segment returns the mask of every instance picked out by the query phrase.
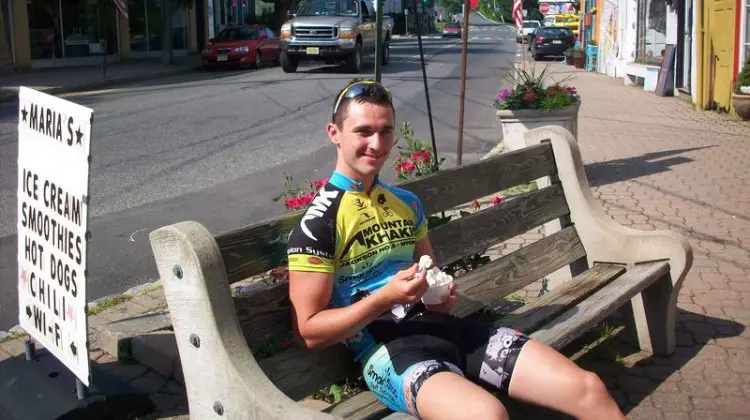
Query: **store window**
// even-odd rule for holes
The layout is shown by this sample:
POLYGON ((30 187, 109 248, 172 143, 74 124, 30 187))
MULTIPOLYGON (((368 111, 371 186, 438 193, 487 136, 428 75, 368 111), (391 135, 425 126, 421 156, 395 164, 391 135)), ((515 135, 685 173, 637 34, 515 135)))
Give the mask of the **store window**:
POLYGON ((117 53, 117 35, 115 11, 105 0, 66 0, 63 5, 62 0, 27 0, 32 59, 56 59, 85 57, 117 53))
MULTIPOLYGON (((162 38, 164 26, 162 0, 128 0, 128 6, 130 25, 130 38, 131 50, 137 52, 160 51, 162 47, 162 38)), ((188 15, 187 10, 183 8, 174 11, 172 15, 172 50, 187 50, 188 27, 187 29, 188 15)))
POLYGON ((636 62, 647 64, 660 64, 666 47, 667 5, 666 0, 638 0, 638 20, 636 51, 636 62))

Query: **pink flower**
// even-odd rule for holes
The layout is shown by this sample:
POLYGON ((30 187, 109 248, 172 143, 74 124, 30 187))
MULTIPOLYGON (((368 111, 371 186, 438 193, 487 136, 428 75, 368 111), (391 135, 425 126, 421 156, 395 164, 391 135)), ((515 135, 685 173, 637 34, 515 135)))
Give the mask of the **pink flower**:
POLYGON ((495 196, 490 200, 490 204, 495 205, 499 205, 502 201, 502 197, 500 196, 495 196))
POLYGON ((297 199, 299 199, 300 207, 306 206, 313 201, 314 198, 316 193, 313 192, 303 195, 297 199))
POLYGON ((470 207, 476 209, 480 208, 480 205, 478 201, 477 200, 473 200, 470 204, 470 207))

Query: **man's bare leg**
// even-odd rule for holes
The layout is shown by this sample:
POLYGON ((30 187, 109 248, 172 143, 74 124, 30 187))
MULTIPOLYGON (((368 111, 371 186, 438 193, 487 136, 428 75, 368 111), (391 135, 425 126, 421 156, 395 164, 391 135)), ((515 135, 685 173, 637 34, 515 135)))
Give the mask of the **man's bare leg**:
POLYGON ((550 347, 536 340, 529 340, 522 349, 516 361, 509 387, 509 395, 514 399, 553 409, 573 416, 580 420, 593 419, 625 420, 625 417, 601 380, 596 374, 582 369, 570 360, 550 347))
POLYGON ((508 414, 501 402, 494 396, 469 380, 453 372, 440 372, 428 378, 420 388, 416 398, 417 409, 422 420, 508 420, 508 414))

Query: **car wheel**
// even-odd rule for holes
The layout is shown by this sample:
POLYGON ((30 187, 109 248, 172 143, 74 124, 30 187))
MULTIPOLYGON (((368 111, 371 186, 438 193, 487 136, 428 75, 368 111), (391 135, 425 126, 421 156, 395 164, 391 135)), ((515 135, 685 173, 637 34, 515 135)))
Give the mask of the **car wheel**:
POLYGON ((382 65, 386 65, 389 63, 390 55, 390 40, 386 39, 382 47, 383 48, 382 55, 382 65))
POLYGON ((256 69, 260 69, 262 65, 261 51, 260 50, 256 50, 255 55, 255 67, 256 69))
POLYGON ((282 52, 280 61, 282 68, 285 73, 292 73, 296 72, 299 64, 299 60, 288 56, 287 52, 282 52))
POLYGON ((362 61, 362 48, 361 43, 358 42, 355 47, 355 50, 350 55, 347 59, 347 68, 350 73, 358 73, 361 71, 362 61))

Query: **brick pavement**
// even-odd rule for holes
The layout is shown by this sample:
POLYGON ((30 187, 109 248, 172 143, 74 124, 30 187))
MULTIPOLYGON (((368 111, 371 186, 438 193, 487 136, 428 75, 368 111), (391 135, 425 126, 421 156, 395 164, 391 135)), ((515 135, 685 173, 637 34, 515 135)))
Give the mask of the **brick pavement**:
MULTIPOLYGON (((750 343, 750 207, 750 124, 710 112, 697 112, 680 99, 659 97, 602 75, 577 71, 559 64, 550 64, 556 76, 574 72, 572 81, 584 99, 579 118, 579 141, 587 171, 596 195, 612 217, 620 223, 641 229, 671 229, 687 236, 694 247, 695 261, 680 294, 676 353, 667 358, 642 354, 629 345, 617 327, 617 318, 610 319, 607 331, 596 330, 564 349, 565 353, 601 376, 630 419, 750 419, 750 343), (597 346, 588 345, 595 340, 602 342, 597 346)), ((170 418, 187 413, 179 369, 119 363, 102 349, 110 347, 100 336, 92 341, 91 358, 138 388, 151 393, 158 410, 148 418, 170 418)), ((146 294, 90 317, 92 328, 114 320, 163 307, 161 290, 147 290, 146 294)), ((492 251, 496 257, 542 237, 536 230, 519 240, 510 241, 492 251)), ((0 343, 0 359, 23 350, 19 339, 0 343)), ((513 413, 531 412, 535 415, 519 418, 559 417, 545 412, 511 405, 513 413)), ((537 296, 540 286, 537 282, 518 297, 528 301, 537 296)))

